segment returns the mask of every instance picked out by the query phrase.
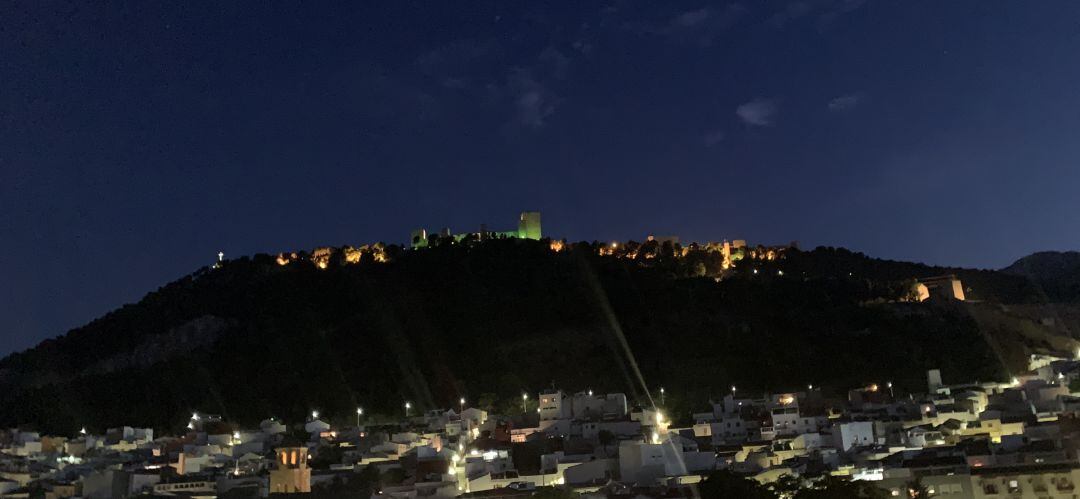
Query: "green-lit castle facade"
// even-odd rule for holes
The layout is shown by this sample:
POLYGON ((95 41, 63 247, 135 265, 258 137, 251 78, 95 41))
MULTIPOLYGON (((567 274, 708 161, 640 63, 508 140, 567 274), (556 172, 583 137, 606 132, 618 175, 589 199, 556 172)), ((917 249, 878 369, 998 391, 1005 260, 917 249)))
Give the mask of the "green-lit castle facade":
MULTIPOLYGON (((538 240, 542 238, 541 223, 541 215, 539 211, 529 211, 520 213, 517 230, 501 231, 490 231, 482 224, 479 231, 460 233, 451 233, 449 229, 445 228, 438 234, 442 237, 451 237, 458 241, 470 236, 475 236, 481 239, 492 238, 514 238, 538 240)), ((410 242, 412 248, 422 248, 427 246, 429 242, 429 232, 423 228, 419 228, 412 231, 410 242)))

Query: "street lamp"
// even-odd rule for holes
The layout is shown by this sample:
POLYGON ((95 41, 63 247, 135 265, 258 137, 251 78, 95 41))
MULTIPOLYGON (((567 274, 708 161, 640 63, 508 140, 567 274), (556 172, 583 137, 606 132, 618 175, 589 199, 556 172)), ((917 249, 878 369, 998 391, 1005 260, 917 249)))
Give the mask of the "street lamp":
POLYGON ((466 401, 465 397, 461 397, 459 400, 459 408, 460 406, 459 414, 463 412, 464 410, 464 405, 466 401))
POLYGON ((406 401, 404 405, 405 411, 405 416, 408 417, 409 415, 409 410, 411 407, 411 403, 407 401, 406 401))
POLYGON ((731 391, 733 395, 735 394, 736 390, 736 386, 734 385, 731 386, 731 391))
POLYGON ((661 386, 659 392, 660 390, 661 405, 663 406, 667 405, 665 403, 665 389, 661 386))
POLYGON ((894 384, 890 381, 886 383, 886 385, 890 392, 890 398, 894 398, 893 385, 894 384))
POLYGON ((522 393, 522 401, 523 413, 528 411, 527 410, 527 402, 528 398, 527 394, 522 393))
POLYGON ((311 413, 312 420, 314 420, 318 419, 319 415, 319 413, 317 410, 313 410, 311 413))
POLYGON ((357 428, 361 427, 360 426, 360 417, 361 417, 363 413, 363 409, 358 407, 356 410, 357 420, 357 428))

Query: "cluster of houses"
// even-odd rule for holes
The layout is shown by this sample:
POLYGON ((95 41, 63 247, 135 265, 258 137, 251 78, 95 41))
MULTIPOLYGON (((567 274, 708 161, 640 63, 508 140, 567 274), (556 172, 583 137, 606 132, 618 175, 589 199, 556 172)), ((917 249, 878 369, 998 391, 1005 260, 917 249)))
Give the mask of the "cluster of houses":
POLYGON ((90 498, 163 497, 262 497, 282 493, 307 493, 367 476, 369 488, 389 497, 526 496, 549 487, 568 488, 584 496, 607 497, 632 494, 656 497, 692 495, 697 483, 716 470, 729 470, 767 485, 788 476, 805 481, 828 475, 872 482, 893 497, 992 498, 1076 498, 1080 472, 1077 444, 1080 440, 1080 397, 1070 393, 1069 385, 1080 376, 1080 361, 1063 356, 1033 355, 1028 373, 1009 381, 945 385, 938 370, 929 371, 926 393, 897 393, 889 382, 852 389, 845 400, 827 397, 818 389, 751 397, 733 390, 708 411, 692 415, 692 424, 675 425, 664 412, 662 400, 642 408, 622 394, 567 393, 553 388, 522 399, 523 412, 506 418, 461 403, 457 410, 433 410, 387 425, 364 424, 358 411, 356 425, 333 427, 314 412, 301 428, 269 418, 256 429, 239 429, 213 415, 193 414, 186 434, 156 437, 152 429, 121 427, 97 436, 84 431, 69 439, 16 429, 0 432, 0 497, 90 498))

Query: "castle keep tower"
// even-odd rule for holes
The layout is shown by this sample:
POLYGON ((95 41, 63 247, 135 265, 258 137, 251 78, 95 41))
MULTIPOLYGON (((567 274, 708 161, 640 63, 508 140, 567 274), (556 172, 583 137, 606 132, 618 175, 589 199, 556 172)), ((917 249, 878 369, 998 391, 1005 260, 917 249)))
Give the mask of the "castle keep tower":
POLYGON ((541 214, 536 210, 531 212, 524 212, 520 215, 517 234, 517 238, 538 240, 542 238, 541 227, 541 214))

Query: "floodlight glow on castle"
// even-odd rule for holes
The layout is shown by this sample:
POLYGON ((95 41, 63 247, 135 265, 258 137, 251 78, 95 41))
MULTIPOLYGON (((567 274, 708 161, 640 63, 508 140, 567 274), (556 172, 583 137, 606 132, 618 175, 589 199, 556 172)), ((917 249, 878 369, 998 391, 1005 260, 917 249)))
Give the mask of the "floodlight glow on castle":
MULTIPOLYGON (((485 225, 481 225, 480 230, 476 232, 451 233, 449 228, 442 229, 439 234, 440 237, 452 237, 459 242, 469 236, 474 235, 481 239, 500 238, 513 238, 538 240, 542 238, 541 225, 541 215, 539 211, 521 212, 519 218, 517 230, 505 231, 488 231, 485 225)), ((430 236, 425 228, 419 228, 412 231, 410 239, 410 243, 413 248, 420 248, 428 246, 430 236)))

